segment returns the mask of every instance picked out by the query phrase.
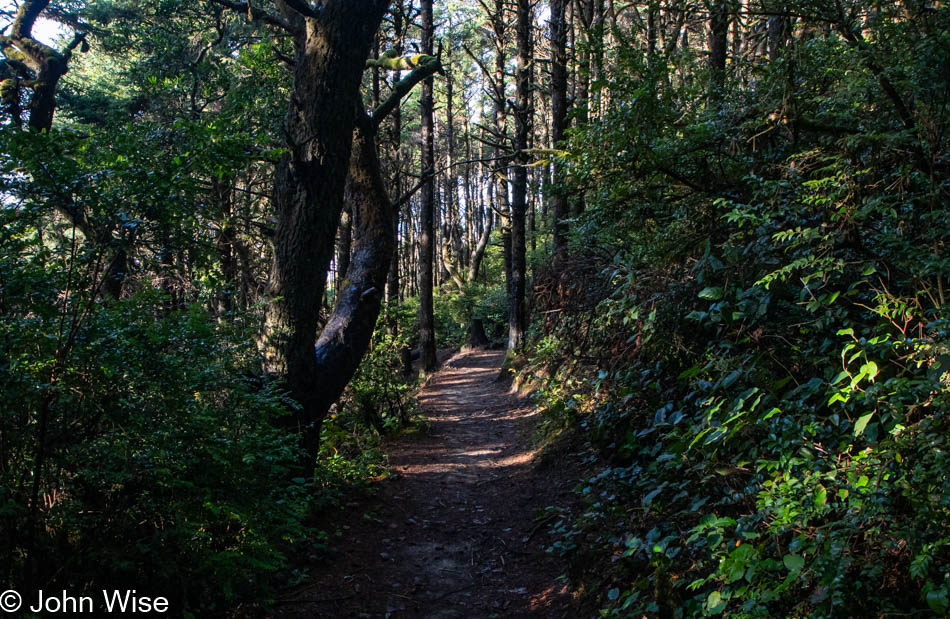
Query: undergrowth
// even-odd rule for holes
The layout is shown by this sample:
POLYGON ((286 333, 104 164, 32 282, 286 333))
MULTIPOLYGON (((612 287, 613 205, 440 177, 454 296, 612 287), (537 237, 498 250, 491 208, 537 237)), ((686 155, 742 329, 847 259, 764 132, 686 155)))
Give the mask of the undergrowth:
MULTIPOLYGON (((890 614, 947 613, 950 606, 950 427, 950 324, 944 290, 950 266, 944 254, 950 227, 944 203, 946 192, 945 144, 922 139, 943 132, 947 116, 921 112, 913 133, 894 120, 859 52, 834 35, 804 42, 777 63, 754 71, 753 86, 731 89, 725 102, 696 105, 696 83, 678 82, 634 53, 625 61, 630 80, 604 119, 576 129, 563 163, 571 170, 562 189, 585 199, 588 209, 576 222, 572 253, 536 279, 537 324, 530 375, 546 377, 538 394, 547 429, 580 428, 597 451, 599 471, 578 488, 588 507, 578 518, 556 522, 549 552, 565 556, 602 616, 864 617, 890 614), (860 130, 836 132, 775 126, 768 113, 787 104, 788 88, 799 94, 789 114, 860 124, 860 130)), ((947 93, 943 29, 919 43, 906 27, 880 33, 891 49, 918 51, 901 59, 906 88, 932 103, 947 93)), ((677 70, 693 70, 689 56, 667 58, 677 70)))

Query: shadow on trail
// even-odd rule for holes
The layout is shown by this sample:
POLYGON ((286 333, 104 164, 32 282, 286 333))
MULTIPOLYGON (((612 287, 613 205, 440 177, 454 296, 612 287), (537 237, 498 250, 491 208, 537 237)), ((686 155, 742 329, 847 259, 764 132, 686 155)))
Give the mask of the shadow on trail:
POLYGON ((570 616, 571 596, 558 576, 564 568, 542 550, 547 519, 536 519, 547 505, 568 503, 576 478, 565 471, 537 471, 530 445, 535 413, 526 399, 510 394, 496 381, 504 351, 468 351, 451 358, 418 395, 420 406, 431 422, 431 433, 419 438, 398 438, 385 445, 395 478, 382 484, 378 497, 344 513, 344 540, 332 564, 314 567, 310 585, 278 604, 275 614, 282 617, 465 617, 570 616))

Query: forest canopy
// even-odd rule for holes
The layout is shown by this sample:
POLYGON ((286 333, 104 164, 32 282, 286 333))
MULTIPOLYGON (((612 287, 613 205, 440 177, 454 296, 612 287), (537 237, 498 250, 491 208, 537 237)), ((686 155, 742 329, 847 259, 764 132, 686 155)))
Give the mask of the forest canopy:
POLYGON ((946 306, 950 228, 950 7, 940 0, 200 0, 18 0, 0 3, 0 580, 21 590, 131 588, 168 595, 177 613, 200 617, 250 608, 266 614, 277 593, 306 578, 305 561, 326 551, 329 533, 315 523, 345 490, 386 475, 380 437, 413 428, 415 371, 436 372, 439 348, 492 346, 507 349, 504 375, 531 389, 541 416, 536 439, 543 448, 582 445, 590 469, 576 489, 583 509, 551 524, 548 553, 559 558, 583 616, 881 616, 950 613, 950 324, 946 306))

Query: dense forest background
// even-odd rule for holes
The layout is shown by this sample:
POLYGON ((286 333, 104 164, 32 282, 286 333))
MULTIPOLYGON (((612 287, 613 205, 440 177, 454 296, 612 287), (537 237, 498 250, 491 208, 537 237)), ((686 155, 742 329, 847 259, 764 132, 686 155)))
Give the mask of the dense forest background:
POLYGON ((543 415, 538 441, 587 444, 593 475, 578 486, 586 510, 553 523, 555 554, 590 608, 606 616, 888 616, 947 613, 950 608, 949 318, 946 310, 950 182, 950 7, 940 0, 556 0, 232 1, 22 0, 0 4, 0 581, 26 589, 154 588, 189 615, 225 614, 238 606, 266 609, 276 592, 305 577, 300 566, 330 543, 313 519, 347 488, 385 474, 379 437, 414 426, 412 356, 433 372, 438 346, 507 346, 506 371, 534 390, 543 415))

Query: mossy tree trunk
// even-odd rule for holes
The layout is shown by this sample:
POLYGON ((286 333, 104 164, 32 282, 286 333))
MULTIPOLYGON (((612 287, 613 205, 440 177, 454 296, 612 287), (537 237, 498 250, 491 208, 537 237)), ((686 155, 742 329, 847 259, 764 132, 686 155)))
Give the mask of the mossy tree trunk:
MULTIPOLYGON (((297 418, 305 449, 312 458, 316 456, 321 421, 352 375, 348 364, 339 367, 318 362, 315 352, 320 308, 342 208, 360 98, 359 84, 374 36, 389 2, 385 0, 368 0, 359 3, 341 0, 323 3, 315 10, 307 4, 279 2, 295 40, 296 60, 293 88, 286 122, 287 152, 277 166, 273 199, 278 218, 274 241, 274 259, 267 293, 271 301, 266 318, 262 343, 266 371, 281 376, 300 408, 297 418)), ((346 291, 341 294, 340 303, 354 309, 346 291)), ((322 359, 334 358, 334 354, 322 354, 322 359)), ((351 354, 361 356, 363 351, 354 349, 351 354)), ((325 346, 334 342, 321 340, 325 346)))
POLYGON ((56 94, 59 82, 68 70, 68 64, 75 49, 81 45, 83 50, 88 49, 84 34, 78 32, 60 52, 34 39, 32 31, 39 16, 50 4, 50 0, 25 0, 19 4, 9 35, 0 35, 0 49, 6 59, 0 68, 0 91, 17 127, 21 124, 19 100, 21 88, 33 91, 29 98, 28 126, 34 130, 47 131, 51 128, 56 108, 56 94))

